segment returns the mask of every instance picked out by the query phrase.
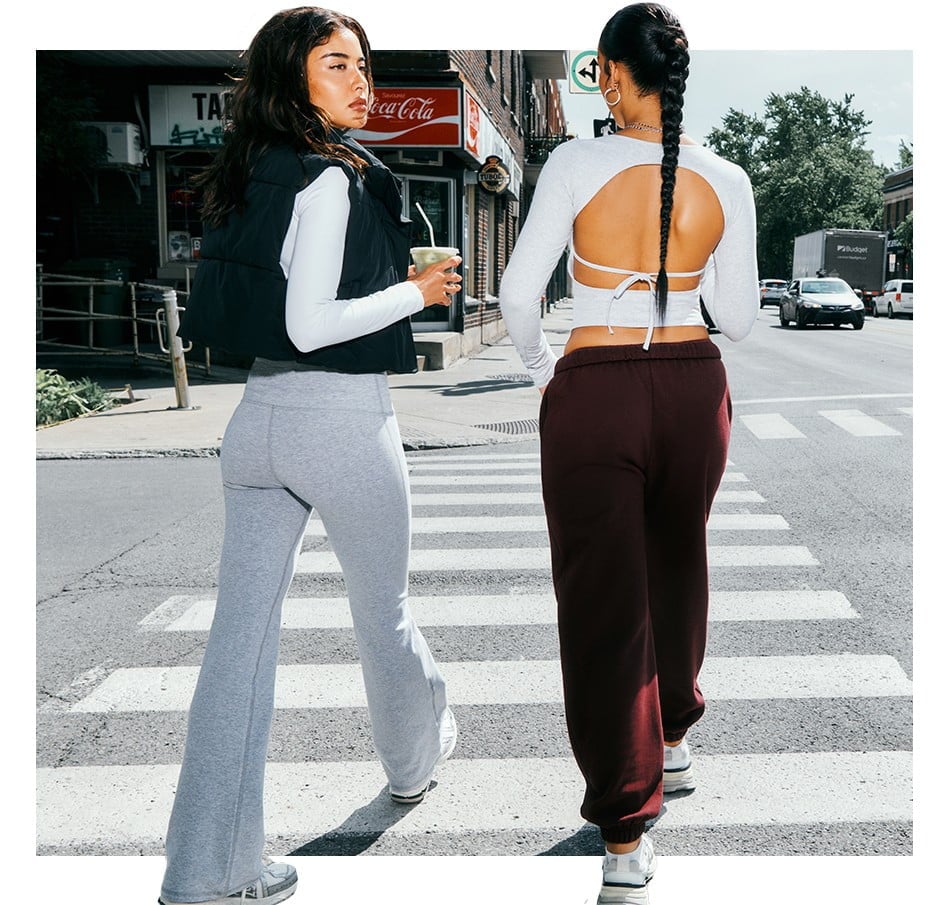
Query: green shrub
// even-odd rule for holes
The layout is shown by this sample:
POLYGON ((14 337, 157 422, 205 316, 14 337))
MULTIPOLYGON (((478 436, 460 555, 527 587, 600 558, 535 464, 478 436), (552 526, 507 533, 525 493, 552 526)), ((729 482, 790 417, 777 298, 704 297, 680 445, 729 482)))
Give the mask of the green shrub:
POLYGON ((36 369, 36 426, 52 424, 95 412, 107 410, 117 405, 116 400, 103 388, 88 378, 75 381, 68 380, 54 370, 48 369, 36 369))

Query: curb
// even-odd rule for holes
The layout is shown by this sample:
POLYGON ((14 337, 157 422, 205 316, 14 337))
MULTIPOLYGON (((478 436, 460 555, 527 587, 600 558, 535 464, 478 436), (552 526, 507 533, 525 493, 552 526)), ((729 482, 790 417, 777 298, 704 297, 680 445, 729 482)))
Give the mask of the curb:
MULTIPOLYGON (((36 450, 36 461, 111 459, 184 458, 220 458, 220 446, 203 447, 100 449, 36 450)), ((536 433, 516 436, 491 438, 421 438, 402 437, 402 448, 406 452, 442 449, 493 446, 526 441, 537 438, 536 433)))

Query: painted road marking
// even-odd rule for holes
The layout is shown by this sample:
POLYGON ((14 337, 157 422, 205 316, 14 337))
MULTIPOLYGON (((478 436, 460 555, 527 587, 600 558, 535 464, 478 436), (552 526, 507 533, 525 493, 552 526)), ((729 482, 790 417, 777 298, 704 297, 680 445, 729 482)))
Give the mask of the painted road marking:
MULTIPOLYGON (((452 759, 437 768, 438 789, 415 808, 401 809, 394 821, 383 770, 377 762, 276 762, 267 764, 264 795, 269 840, 281 850, 341 829, 358 813, 358 832, 402 837, 441 834, 460 826, 466 832, 553 830, 586 825, 577 812, 585 787, 573 758, 452 759)), ((680 801, 669 799, 660 819, 660 827, 819 825, 912 820, 912 751, 834 752, 701 756, 698 789, 680 801)), ((37 845, 40 853, 52 847, 140 848, 160 854, 180 767, 176 764, 40 768, 36 771, 37 845)))
POLYGON ((760 440, 778 439, 792 439, 805 438, 805 435, 779 414, 771 414, 747 415, 739 415, 740 421, 760 440))
MULTIPOLYGON (((556 603, 552 593, 541 594, 410 596, 409 603, 414 619, 421 626, 553 625, 556 621, 556 603)), ((713 591, 710 596, 710 621, 778 621, 859 618, 844 593, 836 591, 789 591, 713 591)), ((216 602, 215 598, 196 595, 177 595, 165 601, 138 624, 142 631, 207 632, 210 628, 216 602)), ((348 599, 344 597, 286 598, 282 613, 282 627, 287 630, 352 628, 348 599)), ((98 684, 107 673, 96 675, 94 684, 98 684)))
POLYGON ((887 436, 901 436, 901 432, 858 410, 835 410, 833 411, 820 411, 819 414, 852 435, 858 437, 887 436))
MULTIPOLYGON (((701 687, 708 700, 799 698, 867 698, 911 695, 912 684, 896 660, 888 655, 832 655, 707 658, 700 676, 701 687)), ((562 699, 560 662, 556 660, 444 662, 438 666, 447 684, 452 703, 478 705, 559 703, 562 699)), ((63 708, 71 712, 97 713, 143 711, 176 711, 189 709, 199 667, 137 667, 116 669, 82 699, 63 708)), ((360 664, 286 664, 277 667, 275 707, 280 708, 346 708, 367 706, 360 664)))
MULTIPOLYGON (((412 549, 409 556, 409 568, 410 572, 433 571, 501 571, 546 570, 550 569, 550 554, 548 541, 544 538, 544 544, 536 547, 494 548, 412 549)), ((731 546, 708 546, 709 566, 716 567, 812 566, 819 564, 805 546, 731 545, 731 546)), ((341 565, 333 551, 308 551, 300 554, 296 574, 342 574, 341 565)))

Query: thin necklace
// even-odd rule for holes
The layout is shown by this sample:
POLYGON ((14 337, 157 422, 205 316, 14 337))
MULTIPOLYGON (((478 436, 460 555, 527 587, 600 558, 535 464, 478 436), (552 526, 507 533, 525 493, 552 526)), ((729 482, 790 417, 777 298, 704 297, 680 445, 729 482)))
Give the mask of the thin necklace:
POLYGON ((626 124, 620 128, 625 129, 630 129, 661 134, 664 130, 660 127, 658 127, 648 124, 634 121, 626 124))

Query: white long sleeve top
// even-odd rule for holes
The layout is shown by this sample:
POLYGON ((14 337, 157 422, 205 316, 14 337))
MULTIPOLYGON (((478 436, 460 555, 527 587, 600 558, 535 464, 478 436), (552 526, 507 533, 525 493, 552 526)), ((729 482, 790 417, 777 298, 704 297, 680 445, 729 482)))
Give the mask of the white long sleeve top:
POLYGON ((340 167, 329 167, 296 196, 291 220, 282 246, 280 264, 287 279, 286 316, 287 333, 294 346, 304 353, 375 332, 423 309, 425 300, 416 284, 403 281, 364 297, 345 300, 337 300, 337 291, 342 269, 350 205, 348 178, 340 167))
MULTIPOLYGON (((567 246, 571 247, 574 221, 581 210, 610 179, 629 167, 646 164, 661 165, 663 145, 614 134, 592 139, 574 139, 556 147, 542 168, 531 206, 503 276, 500 289, 500 306, 509 334, 535 384, 542 387, 552 379, 556 358, 543 334, 540 316, 541 298, 553 270, 567 246)), ((734 342, 749 334, 759 310, 756 253, 756 216, 750 180, 742 169, 699 145, 681 144, 678 166, 695 172, 709 183, 722 206, 725 231, 702 271, 699 285, 695 290, 669 291, 664 326, 704 324, 699 305, 702 299, 719 332, 734 342)), ((589 266, 626 276, 614 290, 590 287, 573 280, 573 326, 649 327, 646 348, 654 325, 654 274, 618 270, 583 261, 589 266), (650 289, 629 289, 633 283, 648 282, 650 289)))

